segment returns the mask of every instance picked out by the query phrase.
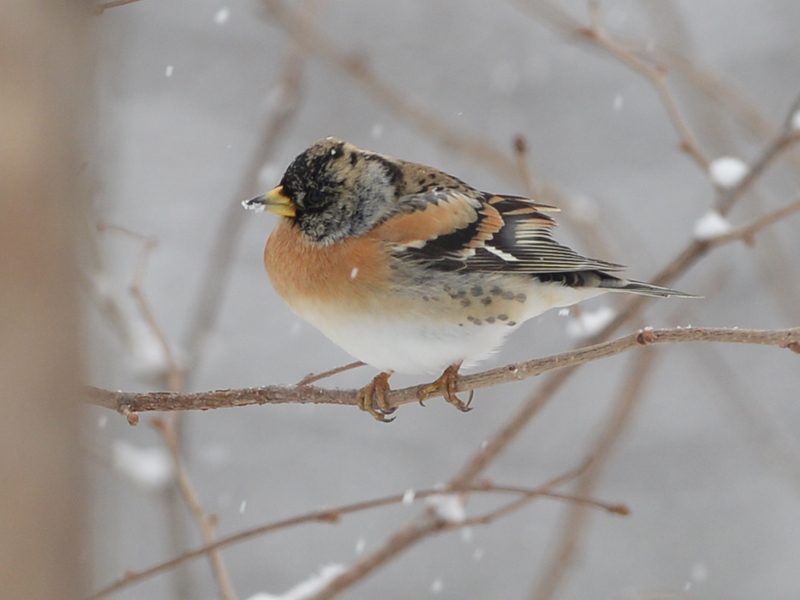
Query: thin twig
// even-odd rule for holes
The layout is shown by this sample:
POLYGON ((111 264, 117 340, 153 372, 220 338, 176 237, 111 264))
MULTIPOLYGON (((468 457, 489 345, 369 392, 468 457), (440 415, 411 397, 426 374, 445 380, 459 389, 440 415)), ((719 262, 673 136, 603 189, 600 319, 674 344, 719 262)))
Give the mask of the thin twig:
POLYGON ((149 237, 145 241, 138 260, 133 281, 128 289, 136 302, 140 312, 161 346, 167 365, 166 373, 168 381, 167 385, 170 390, 177 391, 181 389, 185 371, 180 365, 164 331, 155 315, 155 312, 144 291, 144 280, 146 275, 147 263, 152 251, 158 245, 158 240, 154 237, 149 237))
MULTIPOLYGON (((762 115, 752 100, 739 89, 702 68, 695 62, 674 49, 649 45, 639 43, 634 51, 638 54, 648 56, 667 65, 670 70, 680 75, 701 94, 733 115, 754 140, 761 144, 775 138, 779 133, 779 128, 762 115)), ((787 158, 795 173, 800 173, 800 156, 790 154, 787 158)), ((636 44, 631 42, 631 46, 636 44)))
MULTIPOLYGON (((181 495, 200 529, 204 542, 210 545, 216 541, 215 524, 215 518, 205 513, 189 476, 188 471, 182 458, 179 439, 174 424, 159 418, 152 419, 152 424, 161 435, 165 442, 171 454, 175 468, 175 480, 181 495)), ((212 569, 223 600, 235 600, 236 598, 228 573, 219 551, 215 550, 209 553, 212 569)))
POLYGON ((610 256, 611 252, 610 246, 604 238, 596 219, 588 219, 578 214, 578 210, 571 210, 573 203, 561 193, 546 185, 541 178, 535 176, 532 172, 529 164, 530 160, 527 141, 524 135, 518 134, 513 141, 514 155, 518 170, 518 178, 529 198, 545 203, 552 203, 562 209, 559 220, 573 229, 580 237, 592 253, 602 256, 610 256))
POLYGON ((712 245, 716 245, 726 243, 737 240, 742 240, 749 245, 754 243, 754 237, 756 233, 791 215, 800 210, 800 196, 796 200, 757 219, 748 225, 737 228, 725 234, 716 237, 709 240, 712 245))
POLYGON ((701 149, 687 122, 677 105, 675 98, 666 82, 666 70, 659 64, 652 65, 621 45, 606 32, 601 22, 598 3, 590 3, 591 24, 586 26, 565 11, 545 0, 531 0, 523 1, 517 0, 513 3, 526 11, 534 12, 538 16, 543 17, 561 33, 586 41, 617 59, 621 63, 648 80, 656 90, 680 139, 680 148, 692 157, 703 171, 707 171, 710 162, 701 149))
MULTIPOLYGON (((639 354, 623 384, 620 396, 607 425, 595 444, 588 467, 578 479, 576 495, 581 497, 592 493, 615 444, 617 443, 626 427, 630 424, 632 416, 644 389, 644 385, 652 371, 656 354, 653 348, 639 354)), ((570 509, 558 546, 550 562, 542 571, 542 578, 532 596, 532 600, 552 600, 578 553, 580 540, 586 530, 588 514, 583 506, 574 504, 570 509)))
MULTIPOLYGON (((467 136, 445 125, 442 118, 429 112, 421 106, 410 99, 401 89, 391 85, 372 70, 364 58, 347 53, 328 40, 320 31, 309 29, 309 40, 310 48, 318 58, 326 62, 356 81, 383 106, 452 152, 468 157, 512 179, 517 176, 517 166, 514 158, 495 148, 483 137, 473 137, 467 136)), ((275 22, 290 33, 298 29, 298 18, 288 6, 280 0, 265 0, 265 5, 275 22)))
MULTIPOLYGON (((399 555, 414 544, 447 528, 448 524, 436 515, 434 511, 428 509, 416 517, 412 522, 400 529, 375 550, 355 563, 346 571, 333 580, 315 595, 305 600, 326 600, 334 597, 373 571, 392 558, 399 555)), ((554 488, 580 475, 588 465, 586 463, 579 468, 555 478, 546 483, 539 489, 550 492, 554 488)), ((461 490, 471 488, 470 483, 457 476, 449 482, 447 488, 449 493, 456 494, 461 490)), ((530 498, 522 498, 499 509, 502 514, 522 506, 528 502, 530 498)), ((486 486, 479 486, 480 490, 486 486)), ((621 514, 627 514, 624 510, 621 514)))
POLYGON ((317 374, 311 373, 303 378, 296 384, 298 387, 308 385, 333 376, 365 365, 367 364, 361 361, 356 361, 351 363, 325 371, 317 374))
POLYGON ((125 314, 117 297, 108 287, 105 281, 105 267, 97 233, 101 233, 108 230, 131 237, 140 242, 144 242, 148 238, 123 227, 114 226, 101 222, 87 228, 87 239, 91 261, 91 272, 87 273, 83 271, 79 272, 84 287, 102 315, 106 318, 124 346, 131 350, 133 346, 133 338, 129 321, 125 314))
POLYGON ((800 132, 787 127, 762 151, 760 156, 750 165, 744 178, 735 187, 725 190, 720 193, 715 206, 716 211, 724 216, 730 211, 734 204, 752 185, 775 160, 780 155, 800 141, 800 132))
POLYGON ((101 15, 107 10, 113 8, 119 7, 136 2, 141 0, 110 0, 110 1, 101 3, 94 5, 92 10, 93 14, 97 15, 101 15))
POLYGON ((579 33, 585 38, 590 41, 651 82, 661 99, 670 119, 680 138, 680 148, 692 157, 704 171, 707 171, 710 161, 700 147, 686 120, 683 116, 670 89, 666 82, 666 71, 664 67, 658 64, 652 66, 616 42, 603 28, 598 15, 590 28, 581 29, 579 33))
POLYGON ((528 197, 537 201, 541 199, 543 195, 543 186, 541 181, 538 177, 534 177, 529 164, 529 159, 528 144, 525 136, 520 134, 515 137, 513 141, 514 153, 518 170, 518 178, 521 182, 528 197))

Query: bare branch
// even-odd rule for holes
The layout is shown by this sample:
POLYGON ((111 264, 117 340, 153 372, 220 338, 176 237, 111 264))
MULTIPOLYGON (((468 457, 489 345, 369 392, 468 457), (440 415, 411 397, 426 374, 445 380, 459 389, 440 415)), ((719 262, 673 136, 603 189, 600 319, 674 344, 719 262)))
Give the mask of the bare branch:
POLYGON ((767 146, 756 160, 752 162, 745 177, 734 187, 723 191, 718 197, 715 208, 722 215, 726 215, 737 201, 752 185, 775 160, 779 156, 800 140, 800 132, 786 126, 773 141, 767 146))
MULTIPOLYGON (((459 378, 457 388, 458 392, 484 388, 528 378, 556 369, 564 369, 616 355, 640 347, 662 343, 697 342, 739 343, 768 345, 800 350, 800 327, 781 330, 734 329, 693 327, 683 328, 641 330, 613 341, 595 344, 548 357, 510 365, 459 378)), ((136 413, 151 411, 202 410, 260 404, 311 403, 320 404, 357 405, 357 390, 330 390, 309 386, 275 386, 191 393, 159 392, 131 393, 90 388, 86 398, 91 403, 121 412, 125 410, 136 413)), ((392 407, 417 402, 425 384, 392 391, 387 395, 392 407)), ((441 394, 434 393, 422 399, 436 397, 441 394)))
MULTIPOLYGON (((407 495, 403 493, 350 504, 335 508, 316 511, 249 529, 220 539, 172 559, 140 571, 128 571, 124 576, 93 594, 86 600, 98 600, 147 579, 171 570, 187 562, 230 546, 274 532, 307 523, 338 523, 346 515, 394 504, 407 503, 407 495)), ((511 512, 511 505, 522 506, 534 499, 544 497, 598 508, 610 513, 624 516, 629 514, 629 509, 623 504, 602 502, 597 500, 551 491, 553 481, 537 489, 514 486, 496 485, 483 481, 480 485, 468 486, 458 490, 449 490, 445 493, 481 494, 510 494, 520 496, 516 500, 496 510, 460 523, 449 524, 451 528, 455 528, 488 523, 511 512)), ((440 488, 414 491, 414 501, 444 493, 440 488)))
MULTIPOLYGON (((189 509, 201 532, 204 542, 210 545, 216 541, 215 523, 216 519, 211 515, 206 514, 192 483, 182 457, 179 438, 173 417, 166 419, 156 418, 151 421, 154 427, 162 436, 171 454, 175 468, 175 481, 181 496, 189 509)), ((236 596, 219 549, 208 551, 213 573, 220 591, 220 595, 223 600, 236 600, 236 596)), ((174 417, 178 415, 170 415, 174 417)))
POLYGON ((709 242, 713 245, 717 245, 737 240, 742 240, 749 245, 754 244, 754 237, 756 233, 797 212, 800 211, 800 196, 796 200, 757 219, 750 224, 733 230, 726 234, 713 238, 709 242))
POLYGON ((692 157, 703 171, 707 171, 710 161, 700 147, 686 120, 678 107, 675 98, 666 82, 666 69, 658 64, 650 64, 612 38, 602 26, 598 3, 590 3, 591 24, 587 27, 583 25, 576 19, 561 9, 544 0, 532 0, 524 1, 518 0, 514 3, 524 10, 542 16, 561 33, 577 37, 586 41, 617 59, 621 63, 648 80, 656 90, 680 139, 680 148, 692 157))
MULTIPOLYGON (((702 68, 692 60, 674 49, 648 45, 646 51, 643 44, 638 45, 642 48, 635 50, 636 54, 651 56, 664 63, 672 71, 680 75, 701 94, 733 115, 747 132, 760 144, 773 139, 779 134, 779 128, 762 115, 752 100, 739 89, 702 68)), ((788 159, 796 174, 800 171, 800 156, 790 155, 788 159)))
MULTIPOLYGON (((621 392, 608 423, 603 432, 597 440, 587 467, 578 479, 576 493, 579 497, 590 494, 595 487, 614 446, 630 422, 633 414, 654 366, 655 351, 651 349, 638 355, 622 387, 621 392)), ((585 533, 588 522, 585 507, 575 504, 570 509, 558 547, 553 554, 551 562, 542 571, 542 578, 532 596, 532 600, 549 600, 554 597, 577 554, 581 537, 585 533)))

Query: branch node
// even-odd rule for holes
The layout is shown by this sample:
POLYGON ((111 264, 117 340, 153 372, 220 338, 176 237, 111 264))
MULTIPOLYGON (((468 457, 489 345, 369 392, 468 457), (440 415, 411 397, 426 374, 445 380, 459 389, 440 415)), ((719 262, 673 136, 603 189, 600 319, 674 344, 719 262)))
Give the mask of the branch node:
POLYGON ((657 336, 652 329, 644 329, 639 332, 636 338, 636 342, 640 345, 645 346, 655 343, 657 340, 657 336))
POLYGON ((490 490, 494 488, 494 482, 490 479, 486 478, 482 478, 475 483, 475 487, 481 489, 486 490, 490 490))
POLYGON ((332 511, 334 510, 319 514, 318 520, 330 523, 338 523, 341 518, 341 514, 337 511, 332 511))
POLYGON ((526 138, 521 134, 519 134, 514 137, 513 142, 515 152, 520 155, 526 155, 528 150, 528 146, 526 138))
POLYGON ((611 505, 607 507, 609 512, 623 516, 629 516, 631 512, 629 507, 624 504, 619 504, 615 505, 611 505))
POLYGON ((795 353, 800 354, 800 342, 796 341, 794 341, 787 344, 786 348, 790 350, 795 353))
POLYGON ((513 364, 509 364, 506 368, 515 378, 516 379, 524 379, 525 377, 519 375, 519 364, 517 363, 511 363, 513 364))
POLYGON ((346 65, 355 75, 363 77, 369 72, 369 62, 366 56, 362 53, 353 52, 345 57, 346 65))
POLYGON ((134 426, 138 425, 140 418, 138 413, 130 410, 127 406, 121 406, 118 410, 122 415, 126 417, 127 421, 130 426, 134 426))

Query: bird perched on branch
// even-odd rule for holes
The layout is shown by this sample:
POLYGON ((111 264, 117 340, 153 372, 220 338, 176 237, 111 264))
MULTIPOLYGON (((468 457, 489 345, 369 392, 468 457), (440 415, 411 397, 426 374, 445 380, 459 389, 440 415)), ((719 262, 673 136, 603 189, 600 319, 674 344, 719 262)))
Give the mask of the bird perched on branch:
POLYGON ((621 265, 582 256, 551 238, 556 208, 521 197, 480 192, 457 178, 430 167, 370 152, 331 137, 307 147, 288 167, 279 185, 267 194, 243 202, 244 207, 272 212, 282 217, 269 238, 264 255, 266 269, 277 292, 295 313, 307 320, 354 357, 381 370, 381 374, 359 392, 359 406, 383 422, 394 410, 387 401, 388 379, 393 372, 416 374, 442 372, 442 376, 424 390, 424 396, 437 391, 461 411, 469 408, 455 393, 459 368, 483 359, 523 322, 553 307, 564 307, 609 291, 659 296, 691 296, 678 291, 608 274, 625 268, 621 265))

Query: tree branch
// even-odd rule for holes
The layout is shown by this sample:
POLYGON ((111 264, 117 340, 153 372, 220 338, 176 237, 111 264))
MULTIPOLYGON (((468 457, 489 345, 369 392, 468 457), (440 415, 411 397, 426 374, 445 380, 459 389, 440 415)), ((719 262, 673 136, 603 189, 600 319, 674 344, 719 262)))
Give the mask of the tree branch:
POLYGON ((741 239, 748 244, 752 244, 756 233, 789 216, 796 212, 800 211, 800 196, 792 202, 760 217, 748 225, 737 228, 725 234, 707 240, 713 245, 717 245, 741 239))
MULTIPOLYGON (((175 467, 175 482, 181 495, 197 524, 205 543, 210 545, 216 542, 216 517, 206 514, 189 476, 187 467, 182 457, 178 433, 175 422, 169 423, 162 419, 156 418, 151 422, 155 429, 160 433, 168 448, 175 467)), ((221 555, 218 549, 208 552, 213 574, 218 586, 222 600, 236 600, 236 596, 229 576, 221 555)))
MULTIPOLYGON (((139 571, 129 571, 119 579, 94 593, 86 600, 98 600, 149 578, 169 571, 187 562, 241 542, 302 524, 315 523, 337 524, 343 516, 393 504, 408 503, 407 494, 403 493, 350 504, 335 508, 319 510, 260 526, 221 538, 169 560, 139 571)), ((492 511, 457 523, 445 524, 452 528, 485 524, 505 515, 537 498, 545 497, 600 509, 610 513, 625 516, 630 512, 626 505, 601 501, 552 491, 552 481, 539 488, 531 488, 493 484, 489 482, 482 482, 478 485, 465 487, 458 490, 427 489, 414 491, 414 501, 445 493, 484 494, 503 494, 519 496, 515 500, 492 511)))
MULTIPOLYGON (((800 327, 778 330, 707 328, 700 327, 665 329, 644 329, 612 341, 595 344, 548 357, 513 364, 458 378, 458 392, 490 387, 535 376, 556 369, 562 369, 609 357, 652 344, 690 342, 740 343, 779 346, 800 353, 800 327)), ((204 410, 261 404, 320 404, 357 405, 357 390, 324 389, 312 386, 289 386, 273 385, 263 387, 212 391, 195 393, 153 392, 134 393, 89 388, 86 398, 90 403, 115 410, 123 414, 154 411, 204 410)), ((395 407, 439 396, 438 393, 423 395, 424 384, 391 391, 388 396, 391 406, 395 407)))

